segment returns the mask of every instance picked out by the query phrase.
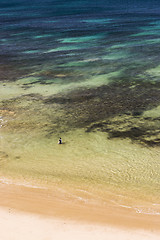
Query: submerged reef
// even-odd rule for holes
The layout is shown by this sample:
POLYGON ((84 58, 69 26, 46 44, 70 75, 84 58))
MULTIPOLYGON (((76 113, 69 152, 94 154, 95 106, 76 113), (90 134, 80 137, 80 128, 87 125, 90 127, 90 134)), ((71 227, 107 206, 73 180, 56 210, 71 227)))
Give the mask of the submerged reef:
POLYGON ((140 143, 146 144, 150 146, 159 145, 160 147, 160 117, 158 118, 147 117, 141 116, 137 116, 125 114, 124 114, 109 119, 109 120, 98 122, 100 123, 91 124, 91 126, 87 128, 88 133, 89 132, 95 130, 104 131, 102 132, 107 132, 110 139, 115 138, 129 138, 134 141, 136 141, 140 143))
POLYGON ((44 100, 44 104, 51 105, 54 103, 58 104, 63 107, 65 114, 63 119, 69 127, 84 128, 87 132, 96 130, 106 132, 108 133, 109 138, 129 138, 135 141, 149 145, 160 145, 160 116, 155 118, 153 117, 147 117, 143 116, 144 112, 160 105, 160 82, 140 82, 135 84, 123 81, 119 83, 114 83, 96 88, 88 89, 83 89, 75 91, 63 96, 51 97, 44 100))
POLYGON ((81 88, 68 92, 56 94, 48 97, 38 94, 34 94, 22 95, 18 97, 1 101, 0 106, 1 112, 5 111, 14 112, 13 116, 8 114, 8 119, 5 130, 13 128, 16 131, 35 131, 41 128, 41 134, 49 138, 56 134, 58 134, 78 128, 83 128, 86 132, 95 131, 101 131, 106 132, 109 138, 129 138, 134 141, 152 146, 155 145, 160 145, 160 113, 156 116, 145 116, 145 112, 155 108, 160 105, 160 82, 144 82, 146 81, 129 82, 124 80, 124 81, 115 82, 95 88, 81 88))

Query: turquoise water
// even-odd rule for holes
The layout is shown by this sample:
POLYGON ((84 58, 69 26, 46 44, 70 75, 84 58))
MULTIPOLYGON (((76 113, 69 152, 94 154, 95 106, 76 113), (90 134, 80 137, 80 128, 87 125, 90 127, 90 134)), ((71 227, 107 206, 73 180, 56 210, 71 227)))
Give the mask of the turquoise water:
POLYGON ((121 192, 128 198, 135 197, 158 204, 159 200, 159 187, 160 168, 159 164, 160 148, 160 83, 159 78, 160 74, 159 55, 160 40, 158 31, 160 27, 159 4, 155 1, 139 2, 132 4, 109 1, 105 2, 77 1, 75 5, 71 0, 67 3, 47 0, 47 2, 39 1, 25 3, 25 1, 6 2, 2 1, 0 5, 1 14, 0 43, 1 53, 0 62, 0 176, 22 179, 50 184, 60 184, 82 189, 91 188, 100 191, 102 199, 109 190, 113 195, 121 192), (60 136, 65 144, 59 146, 57 142, 60 136))

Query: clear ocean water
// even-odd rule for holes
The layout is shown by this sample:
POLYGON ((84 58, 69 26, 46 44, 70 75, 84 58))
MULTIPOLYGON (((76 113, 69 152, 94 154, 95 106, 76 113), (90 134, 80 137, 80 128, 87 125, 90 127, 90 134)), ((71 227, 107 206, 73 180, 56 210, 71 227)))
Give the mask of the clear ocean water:
POLYGON ((160 44, 160 2, 155 0, 138 1, 84 0, 69 1, 35 0, 31 1, 15 0, 0 0, 0 173, 3 178, 13 178, 29 181, 38 181, 49 184, 58 184, 84 190, 93 188, 104 199, 105 193, 111 192, 116 201, 124 202, 117 197, 119 193, 126 199, 136 198, 150 202, 152 206, 159 206, 160 188, 160 56, 159 52, 160 44), (57 144, 59 137, 63 140, 62 146, 57 144))

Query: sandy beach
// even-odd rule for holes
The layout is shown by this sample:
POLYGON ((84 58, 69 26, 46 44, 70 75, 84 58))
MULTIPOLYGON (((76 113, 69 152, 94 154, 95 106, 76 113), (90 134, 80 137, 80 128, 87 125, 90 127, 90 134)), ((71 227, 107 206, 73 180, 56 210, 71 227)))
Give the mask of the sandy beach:
POLYGON ((5 208, 0 208, 0 222, 1 224, 0 239, 5 240, 21 240, 19 239, 28 240, 33 240, 37 239, 42 240, 61 240, 68 239, 72 240, 76 239, 79 240, 83 239, 88 240, 97 240, 99 239, 104 240, 108 239, 113 240, 119 239, 128 240, 137 240, 139 239, 144 240, 148 240, 150 239, 155 240, 159 239, 158 233, 148 231, 139 230, 121 229, 113 227, 107 226, 101 226, 97 224, 82 224, 68 220, 63 220, 52 218, 43 217, 38 215, 19 213, 13 209, 5 208))
POLYGON ((105 239, 116 240, 117 238, 125 240, 150 240, 148 239, 159 240, 159 216, 146 215, 134 213, 128 209, 116 208, 109 206, 104 206, 104 208, 100 208, 89 204, 84 204, 72 201, 73 199, 62 198, 59 194, 53 191, 52 192, 47 189, 41 189, 22 186, 18 186, 10 184, 0 184, 0 191, 1 195, 0 202, 0 218, 1 224, 0 239, 5 240, 33 240, 37 239, 42 240, 49 240, 56 239, 54 240, 73 239, 93 239, 91 240, 105 239))

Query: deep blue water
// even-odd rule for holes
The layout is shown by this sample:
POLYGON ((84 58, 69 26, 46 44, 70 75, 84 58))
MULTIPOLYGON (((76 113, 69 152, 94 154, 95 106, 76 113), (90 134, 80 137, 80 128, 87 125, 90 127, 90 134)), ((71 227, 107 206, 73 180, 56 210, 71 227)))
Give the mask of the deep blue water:
MULTIPOLYGON (((0 61, 2 65, 8 63, 19 68, 27 68, 28 73, 33 71, 33 64, 36 71, 41 67, 48 62, 51 67, 64 67, 64 63, 87 60, 91 58, 100 60, 97 63, 98 66, 103 65, 103 69, 108 68, 111 61, 115 66, 116 69, 123 66, 128 63, 128 69, 133 62, 133 57, 138 60, 144 60, 157 64, 159 57, 157 50, 159 46, 160 12, 160 5, 158 1, 81 1, 49 1, 0 1, 0 39, 1 59, 0 61), (122 55, 126 55, 119 67, 119 59, 117 55, 122 55), (155 42, 149 42, 152 38, 155 42), (135 35, 141 33, 143 35, 135 35), (113 55, 108 55, 113 52, 113 55), (114 58, 114 53, 117 56, 114 58)), ((93 68, 89 66, 92 75, 93 68)), ((90 70, 87 69, 87 74, 90 74, 90 70)), ((86 68, 88 63, 84 64, 86 68)), ((75 68, 74 64, 70 65, 75 68)))

